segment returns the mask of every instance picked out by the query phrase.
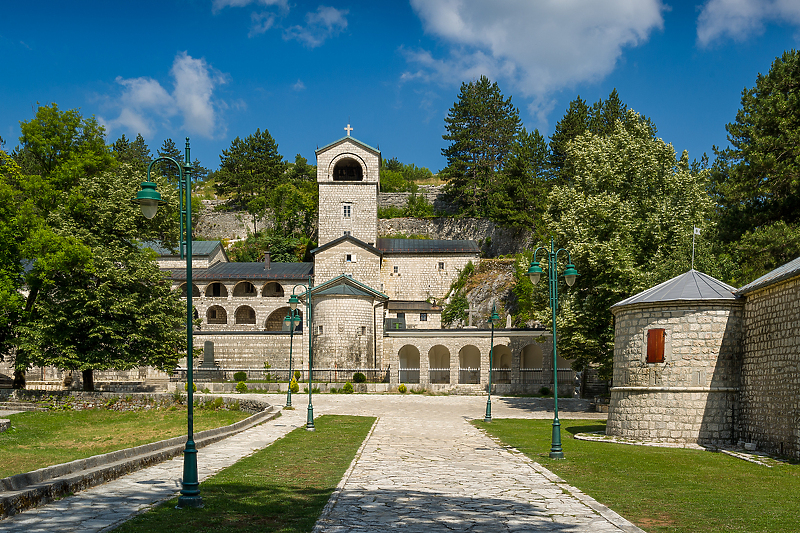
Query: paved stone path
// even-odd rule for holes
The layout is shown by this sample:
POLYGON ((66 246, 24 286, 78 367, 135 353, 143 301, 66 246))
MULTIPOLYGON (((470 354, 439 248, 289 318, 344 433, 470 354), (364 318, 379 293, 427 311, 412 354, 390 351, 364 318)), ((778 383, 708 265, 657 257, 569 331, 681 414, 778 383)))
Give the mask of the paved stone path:
MULTIPOLYGON (((349 414, 379 416, 379 420, 315 527, 316 532, 357 533, 402 528, 403 533, 467 531, 473 533, 496 532, 642 532, 636 527, 520 454, 507 450, 468 423, 469 419, 482 418, 487 397, 387 395, 320 395, 314 397, 315 414, 349 414)), ((183 469, 181 457, 0 522, 0 532, 104 532, 142 510, 175 495, 183 469)), ((284 411, 282 417, 200 450, 198 456, 201 480, 271 442, 305 422, 307 396, 294 396, 295 411, 284 411)), ((551 401, 525 398, 494 398, 493 411, 494 418, 552 418, 551 401)), ((559 402, 561 418, 605 418, 605 414, 584 412, 585 403, 559 402)), ((280 405, 283 397, 273 396, 268 401, 280 405)))

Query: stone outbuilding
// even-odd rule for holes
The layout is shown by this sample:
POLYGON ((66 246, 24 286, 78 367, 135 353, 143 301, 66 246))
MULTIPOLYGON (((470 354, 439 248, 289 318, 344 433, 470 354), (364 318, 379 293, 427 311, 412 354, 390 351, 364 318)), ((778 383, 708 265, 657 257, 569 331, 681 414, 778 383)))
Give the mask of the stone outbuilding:
POLYGON ((697 270, 691 270, 683 274, 616 304, 611 309, 615 319, 615 343, 611 394, 607 434, 619 437, 680 443, 719 444, 728 443, 733 439, 735 410, 738 396, 742 351, 744 300, 737 297, 735 288, 697 270))

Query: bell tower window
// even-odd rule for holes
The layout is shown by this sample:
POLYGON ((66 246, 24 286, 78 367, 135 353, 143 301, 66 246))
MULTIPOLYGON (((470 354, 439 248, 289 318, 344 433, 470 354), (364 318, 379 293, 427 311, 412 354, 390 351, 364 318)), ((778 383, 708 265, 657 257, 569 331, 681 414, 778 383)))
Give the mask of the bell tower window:
POLYGON ((363 181, 363 171, 361 165, 354 159, 346 157, 336 163, 333 170, 333 181, 363 181))

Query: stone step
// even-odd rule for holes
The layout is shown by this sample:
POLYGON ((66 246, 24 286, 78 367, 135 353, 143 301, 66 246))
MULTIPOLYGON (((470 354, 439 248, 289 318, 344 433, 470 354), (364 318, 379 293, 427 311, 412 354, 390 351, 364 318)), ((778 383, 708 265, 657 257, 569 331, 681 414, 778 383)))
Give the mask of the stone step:
POLYGON ((15 402, 0 402, 0 410, 19 411, 46 411, 47 409, 38 406, 32 403, 26 402, 15 402))

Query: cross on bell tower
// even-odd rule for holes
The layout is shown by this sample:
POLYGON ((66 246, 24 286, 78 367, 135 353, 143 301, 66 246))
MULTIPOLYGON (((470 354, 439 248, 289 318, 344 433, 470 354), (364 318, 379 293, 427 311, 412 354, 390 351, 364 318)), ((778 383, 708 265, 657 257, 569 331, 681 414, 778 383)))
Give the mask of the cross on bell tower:
POLYGON ((347 131, 347 136, 350 136, 351 130, 352 132, 354 128, 351 127, 349 123, 348 122, 347 127, 343 128, 347 131))

